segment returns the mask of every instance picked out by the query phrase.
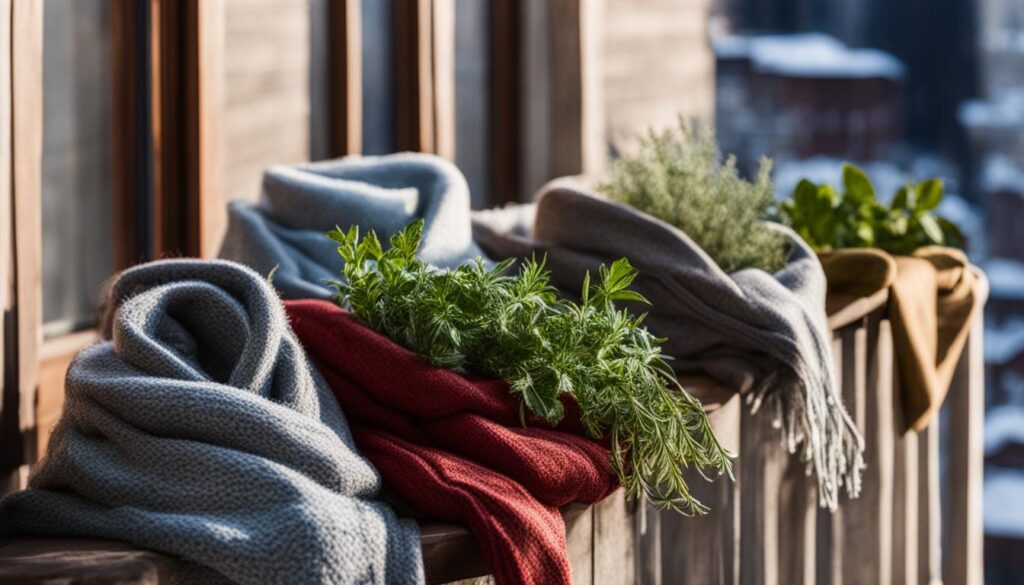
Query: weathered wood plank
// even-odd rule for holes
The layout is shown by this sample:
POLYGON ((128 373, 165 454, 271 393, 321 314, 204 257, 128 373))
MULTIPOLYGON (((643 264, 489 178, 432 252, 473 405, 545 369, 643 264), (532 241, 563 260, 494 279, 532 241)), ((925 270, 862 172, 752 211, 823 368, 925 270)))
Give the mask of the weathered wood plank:
POLYGON ((891 365, 893 361, 891 335, 888 321, 882 321, 881 310, 876 310, 872 315, 840 330, 841 348, 837 355, 837 364, 841 373, 844 404, 865 440, 865 459, 868 464, 863 473, 861 496, 856 499, 844 499, 831 519, 831 547, 820 554, 818 583, 875 585, 891 583, 893 439, 891 365))
MULTIPOLYGON (((661 565, 658 571, 647 571, 652 577, 642 583, 658 583, 657 577, 666 584, 687 583, 734 585, 739 584, 740 512, 739 501, 741 474, 736 472, 737 481, 720 478, 712 483, 707 481, 695 470, 691 469, 686 472, 687 482, 695 496, 711 509, 708 515, 689 517, 672 512, 662 512, 657 516, 660 520, 660 549, 661 565)), ((736 453, 740 442, 740 410, 744 407, 740 396, 733 393, 727 402, 708 414, 716 434, 725 447, 736 453)), ((648 531, 652 523, 648 521, 648 531)))
MULTIPOLYGON (((42 149, 42 96, 43 4, 34 0, 13 0, 11 15, 11 36, 12 184, 15 281, 14 301, 17 318, 16 363, 6 364, 5 373, 13 366, 17 374, 19 431, 32 434, 36 425, 35 407, 38 384, 38 353, 41 342, 41 260, 42 232, 40 203, 41 199, 42 149)), ((34 460, 34 452, 25 454, 28 461, 34 460)), ((30 441, 25 445, 30 449, 35 445, 30 441)))
POLYGON ((598 584, 612 583, 626 585, 635 584, 635 554, 636 546, 635 535, 632 529, 634 525, 636 502, 626 500, 624 490, 619 490, 593 506, 593 545, 591 553, 593 560, 593 583, 598 584))
POLYGON ((942 539, 939 482, 939 431, 940 421, 938 416, 934 416, 926 429, 918 433, 919 462, 918 561, 918 577, 921 585, 938 585, 942 583, 941 568, 941 543, 942 539))
POLYGON ((162 582, 168 582, 174 570, 175 561, 161 554, 135 549, 122 543, 111 541, 63 539, 24 539, 0 541, 0 585, 38 583, 87 583, 91 585, 157 585, 162 582))
POLYGON ((779 445, 778 429, 772 429, 766 415, 751 413, 748 405, 743 404, 741 410, 741 444, 738 461, 739 473, 742 488, 740 494, 741 519, 740 524, 740 581, 742 585, 782 585, 779 576, 780 529, 779 502, 782 477, 788 455, 779 445))
POLYGON ((905 427, 903 420, 898 397, 898 366, 894 361, 893 366, 894 394, 895 424, 894 475, 892 581, 894 585, 916 585, 918 581, 918 553, 919 507, 918 503, 919 491, 919 460, 918 435, 912 432, 900 435, 905 427))
MULTIPOLYGON (((984 410, 983 311, 980 306, 967 344, 957 366, 946 403, 950 413, 948 435, 950 439, 946 447, 948 475, 944 483, 948 505, 944 519, 948 537, 944 581, 946 585, 982 585, 984 578, 982 507, 982 489, 984 458, 983 442, 984 410)), ((978 305, 984 305, 988 295, 988 286, 983 274, 979 273, 980 285, 977 293, 978 305)))
POLYGON ((363 59, 362 40, 361 0, 336 0, 328 3, 328 79, 330 103, 327 107, 330 126, 330 155, 335 157, 362 152, 362 63, 363 59))

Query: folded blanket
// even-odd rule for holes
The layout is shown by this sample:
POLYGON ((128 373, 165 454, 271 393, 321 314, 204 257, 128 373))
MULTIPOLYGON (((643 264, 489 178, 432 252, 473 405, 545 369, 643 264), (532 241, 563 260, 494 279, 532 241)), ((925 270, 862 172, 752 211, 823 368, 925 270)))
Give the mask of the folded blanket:
POLYGON ((222 261, 175 260, 149 263, 124 272, 113 285, 110 300, 112 341, 103 341, 79 353, 67 371, 65 411, 50 440, 47 455, 31 476, 28 490, 12 494, 0 502, 0 532, 23 535, 88 537, 120 540, 182 558, 186 571, 182 583, 416 583, 424 581, 417 528, 411 521, 399 521, 388 507, 373 500, 381 482, 376 470, 355 450, 343 413, 289 330, 280 301, 261 276, 236 264, 222 261))
POLYGON ((265 275, 273 273, 273 283, 284 298, 331 298, 335 292, 324 282, 338 279, 343 263, 333 243, 323 235, 337 226, 346 229, 354 224, 364 230, 374 229, 385 245, 389 237, 416 219, 424 218, 425 224, 419 257, 426 262, 440 266, 455 266, 481 254, 473 242, 469 218, 470 200, 466 181, 454 165, 438 157, 414 152, 375 157, 350 157, 304 165, 272 167, 264 173, 262 201, 258 204, 236 201, 229 204, 229 225, 220 253, 221 258, 238 261, 265 275))
POLYGON ((978 308, 976 288, 978 280, 963 252, 952 248, 931 246, 919 249, 910 256, 891 257, 886 252, 875 249, 851 249, 822 254, 821 259, 828 281, 829 290, 838 294, 865 296, 886 288, 890 290, 889 316, 893 327, 893 338, 900 380, 899 390, 905 429, 923 430, 944 400, 978 308))
MULTIPOLYGON (((496 211, 474 215, 474 235, 484 251, 494 259, 544 254, 555 285, 566 291, 578 291, 585 273, 624 256, 640 271, 633 287, 651 301, 646 324, 655 335, 667 338, 664 348, 678 374, 705 373, 745 394, 754 411, 767 404, 790 452, 798 452, 818 478, 821 504, 835 507, 840 487, 845 484, 850 495, 858 494, 863 442, 841 402, 831 351, 831 334, 826 324, 824 272, 814 254, 791 230, 778 226, 793 238, 793 251, 785 267, 773 275, 753 268, 727 274, 682 231, 642 212, 593 195, 574 183, 559 179, 544 189, 536 205, 536 219, 529 236, 520 236, 496 211)), ((512 209, 508 213, 527 218, 530 214, 512 209)))
POLYGON ((297 336, 326 379, 351 420, 355 442, 380 471, 386 485, 423 516, 468 525, 476 537, 489 568, 499 584, 528 583, 571 583, 571 574, 566 556, 565 527, 557 507, 572 502, 595 502, 618 487, 606 447, 584 437, 575 403, 566 402, 567 415, 557 430, 529 417, 525 428, 520 422, 521 409, 505 382, 467 376, 433 366, 415 354, 357 322, 356 318, 327 300, 287 301, 286 310, 297 336))

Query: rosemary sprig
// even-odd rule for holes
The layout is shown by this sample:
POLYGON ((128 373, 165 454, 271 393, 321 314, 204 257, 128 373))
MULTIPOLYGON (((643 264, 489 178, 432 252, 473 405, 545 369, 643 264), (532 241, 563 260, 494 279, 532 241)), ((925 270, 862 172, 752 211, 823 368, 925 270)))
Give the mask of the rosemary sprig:
POLYGON ((346 233, 339 229, 329 233, 345 262, 343 282, 333 282, 339 292, 337 301, 374 329, 437 365, 459 371, 471 371, 506 380, 526 410, 554 424, 565 415, 558 395, 571 392, 580 407, 582 425, 591 437, 611 439, 611 463, 630 496, 646 495, 654 504, 682 512, 704 513, 708 509, 692 496, 683 475, 684 467, 711 468, 731 476, 730 455, 715 438, 701 404, 681 387, 660 348, 662 341, 642 327, 642 319, 614 306, 615 301, 647 302, 639 293, 628 289, 637 273, 625 258, 601 268, 598 282, 584 279, 581 304, 559 299, 542 262, 527 259, 518 274, 508 275, 512 260, 488 268, 483 261, 444 271, 425 265, 415 257, 423 226, 420 220, 392 237, 387 251, 372 231, 361 239, 355 226, 346 233))

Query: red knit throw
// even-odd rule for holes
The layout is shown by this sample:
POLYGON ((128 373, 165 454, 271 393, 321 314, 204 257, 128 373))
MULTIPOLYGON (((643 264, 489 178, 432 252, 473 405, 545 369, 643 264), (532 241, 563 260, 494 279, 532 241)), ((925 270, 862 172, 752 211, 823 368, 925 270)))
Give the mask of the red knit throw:
POLYGON ((567 399, 565 420, 556 430, 532 418, 524 429, 519 423, 519 405, 505 382, 465 375, 435 367, 413 353, 358 322, 352 315, 326 300, 286 301, 285 305, 293 330, 337 397, 349 421, 357 446, 382 474, 385 484, 424 517, 468 525, 478 540, 488 566, 499 584, 528 583, 571 583, 565 544, 565 527, 557 507, 572 502, 592 503, 601 499, 618 487, 605 447, 583 435, 575 403, 567 399))

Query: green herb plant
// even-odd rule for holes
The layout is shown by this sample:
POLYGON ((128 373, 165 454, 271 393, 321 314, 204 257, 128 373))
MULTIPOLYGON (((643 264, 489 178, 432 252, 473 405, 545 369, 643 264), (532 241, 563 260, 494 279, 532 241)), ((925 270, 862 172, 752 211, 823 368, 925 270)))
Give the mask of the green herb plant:
POLYGON ((829 184, 818 185, 806 179, 801 180, 794 190, 793 198, 782 203, 780 210, 782 218, 818 252, 854 247, 875 247, 897 255, 906 255, 923 246, 935 244, 960 246, 963 239, 958 229, 952 222, 933 213, 943 198, 943 183, 941 179, 934 178, 900 187, 894 195, 891 204, 887 206, 876 199, 874 187, 862 169, 844 163, 842 172, 843 190, 840 194, 829 184))
POLYGON ((339 303, 377 331, 421 355, 433 365, 500 378, 510 382, 510 391, 521 400, 521 418, 526 425, 526 410, 553 425, 565 416, 560 395, 572 394, 579 406, 582 425, 591 437, 610 439, 611 463, 630 496, 647 495, 655 504, 685 512, 706 512, 706 508, 692 496, 683 475, 683 467, 712 468, 731 475, 730 455, 716 439, 700 402, 683 390, 661 351, 662 340, 651 335, 638 318, 615 306, 615 301, 647 301, 629 288, 637 273, 625 258, 601 269, 596 283, 585 277, 580 304, 558 299, 542 263, 527 259, 517 274, 509 274, 511 260, 488 268, 482 261, 445 271, 424 264, 415 257, 423 225, 420 220, 392 237, 387 251, 372 231, 361 239, 357 228, 329 232, 345 262, 343 282, 335 282, 339 303))
POLYGON ((612 200, 631 206, 679 228, 691 238, 727 273, 752 266, 772 273, 783 267, 789 252, 789 243, 784 235, 772 229, 763 221, 773 207, 775 190, 770 178, 771 160, 762 158, 754 183, 741 178, 737 172, 735 158, 730 156, 724 162, 712 130, 698 130, 681 118, 678 127, 659 132, 652 131, 642 140, 636 156, 623 158, 615 163, 608 179, 598 186, 598 190, 612 200))

